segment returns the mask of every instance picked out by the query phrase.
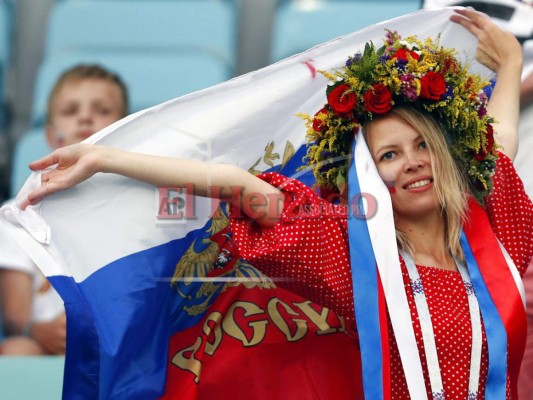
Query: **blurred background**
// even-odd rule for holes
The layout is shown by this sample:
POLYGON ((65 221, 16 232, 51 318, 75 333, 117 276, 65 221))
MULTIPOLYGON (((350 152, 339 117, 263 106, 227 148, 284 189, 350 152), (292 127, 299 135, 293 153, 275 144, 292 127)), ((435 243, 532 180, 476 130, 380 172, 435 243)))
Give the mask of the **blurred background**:
POLYGON ((352 32, 369 25, 426 7, 433 8, 456 4, 472 6, 487 13, 512 29, 519 38, 526 39, 532 37, 533 23, 530 1, 502 0, 495 1, 421 0, 0 0, 0 200, 13 197, 28 175, 27 162, 48 152, 42 133, 49 91, 60 73, 68 67, 81 62, 97 62, 122 76, 129 88, 131 100, 130 112, 134 112, 193 91, 207 87, 241 74, 257 69, 340 35, 352 32))
MULTIPOLYGON (((14 196, 29 175, 28 162, 48 153, 49 149, 45 141, 44 128, 48 95, 59 75, 67 68, 80 63, 97 63, 120 75, 128 86, 130 97, 130 112, 135 112, 265 66, 318 44, 378 22, 425 8, 435 8, 452 5, 472 6, 486 13, 501 25, 510 30, 527 46, 533 49, 533 0, 491 0, 485 1, 425 0, 0 0, 0 202, 14 196)), ((26 388, 29 393, 40 393, 40 398, 60 398, 63 358, 44 358, 27 362, 21 360, 0 358, 0 398, 10 398, 8 386, 17 390, 16 399, 36 398, 20 392, 26 388), (24 376, 25 385, 15 377, 24 376)), ((529 51, 529 63, 533 65, 533 51, 529 51)))
POLYGON ((0 201, 14 196, 29 174, 26 163, 49 152, 43 133, 47 100, 50 90, 60 73, 68 67, 81 62, 97 62, 122 76, 130 92, 130 112, 134 112, 256 69, 340 35, 352 32, 373 23, 417 10, 421 5, 421 0, 375 0, 371 1, 337 0, 115 0, 0 0, 0 201))

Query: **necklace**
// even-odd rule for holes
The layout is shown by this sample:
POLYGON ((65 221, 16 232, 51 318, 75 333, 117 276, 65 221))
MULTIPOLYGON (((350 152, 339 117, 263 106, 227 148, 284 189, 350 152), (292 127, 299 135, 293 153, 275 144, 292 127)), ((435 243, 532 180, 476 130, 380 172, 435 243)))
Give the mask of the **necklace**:
MULTIPOLYGON (((445 400, 445 395, 443 386, 437 351, 434 332, 430 314, 422 282, 413 260, 411 256, 405 252, 401 252, 409 274, 410 282, 421 327, 425 353, 427 362, 430 383, 433 400, 445 400)), ((482 350, 482 333, 481 318, 479 306, 469 274, 466 267, 455 258, 455 262, 463 282, 467 296, 472 330, 471 359, 467 400, 477 400, 482 350)))

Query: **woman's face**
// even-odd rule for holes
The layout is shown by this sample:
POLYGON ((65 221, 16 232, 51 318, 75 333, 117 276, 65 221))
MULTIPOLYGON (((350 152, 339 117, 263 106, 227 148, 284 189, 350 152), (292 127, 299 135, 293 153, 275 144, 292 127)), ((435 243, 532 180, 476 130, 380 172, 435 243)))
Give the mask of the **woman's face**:
POLYGON ((391 196, 393 208, 397 217, 417 218, 440 208, 434 189, 434 180, 431 165, 432 161, 427 144, 419 132, 405 121, 396 117, 384 117, 370 123, 367 131, 368 144, 379 174, 389 189, 391 196))

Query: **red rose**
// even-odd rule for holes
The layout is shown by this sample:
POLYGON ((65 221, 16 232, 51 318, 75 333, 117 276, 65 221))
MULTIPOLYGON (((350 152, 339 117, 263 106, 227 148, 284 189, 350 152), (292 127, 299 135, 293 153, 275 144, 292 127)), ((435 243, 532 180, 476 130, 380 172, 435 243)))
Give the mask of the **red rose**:
POLYGON ((453 59, 449 58, 450 59, 446 59, 445 64, 442 71, 443 74, 447 73, 450 69, 452 73, 456 74, 459 72, 459 68, 453 59))
POLYGON ((327 114, 327 110, 324 108, 323 108, 317 112, 314 116, 313 122, 312 126, 314 130, 318 132, 322 132, 324 129, 325 128, 324 121, 321 120, 317 118, 318 116, 323 114, 327 114))
POLYGON ((348 119, 353 113, 357 100, 356 95, 352 92, 347 92, 350 90, 350 86, 347 84, 342 84, 333 88, 329 93, 327 97, 328 103, 332 109, 334 113, 342 118, 348 119))
POLYGON ((372 89, 367 90, 364 95, 365 109, 367 111, 378 114, 384 114, 388 112, 391 108, 391 100, 392 94, 388 87, 381 84, 374 84, 372 89))
POLYGON ((440 100, 447 89, 445 80, 441 74, 429 71, 420 79, 421 89, 420 96, 427 99, 434 100, 440 100))
POLYGON ((413 51, 408 50, 404 48, 400 48, 402 49, 397 50, 392 57, 392 58, 396 58, 400 60, 403 60, 408 61, 408 53, 413 59, 418 60, 420 59, 420 55, 413 51))
POLYGON ((485 149, 481 148, 479 152, 476 155, 475 153, 475 157, 478 161, 482 161, 486 159, 489 154, 492 154, 494 147, 495 142, 494 137, 494 131, 492 125, 488 124, 487 125, 487 132, 486 136, 487 142, 485 149))

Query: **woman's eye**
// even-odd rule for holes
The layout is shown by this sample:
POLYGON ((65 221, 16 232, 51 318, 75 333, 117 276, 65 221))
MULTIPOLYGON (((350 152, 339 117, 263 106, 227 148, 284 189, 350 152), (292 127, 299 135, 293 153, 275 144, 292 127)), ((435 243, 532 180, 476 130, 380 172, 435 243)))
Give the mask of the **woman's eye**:
POLYGON ((424 141, 422 141, 419 146, 422 149, 427 149, 428 147, 426 142, 424 141))
POLYGON ((391 151, 385 153, 381 156, 381 160, 390 160, 394 157, 394 153, 391 151))

